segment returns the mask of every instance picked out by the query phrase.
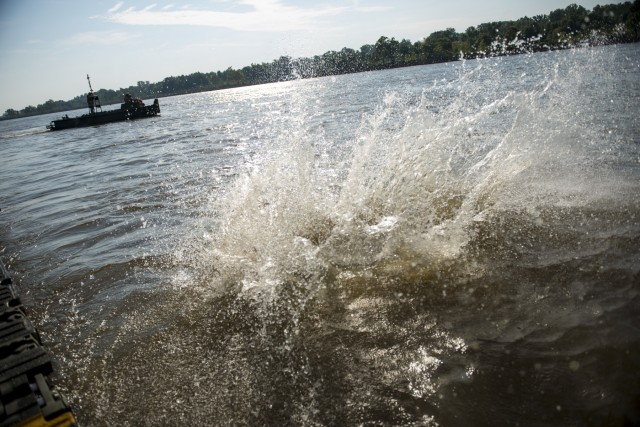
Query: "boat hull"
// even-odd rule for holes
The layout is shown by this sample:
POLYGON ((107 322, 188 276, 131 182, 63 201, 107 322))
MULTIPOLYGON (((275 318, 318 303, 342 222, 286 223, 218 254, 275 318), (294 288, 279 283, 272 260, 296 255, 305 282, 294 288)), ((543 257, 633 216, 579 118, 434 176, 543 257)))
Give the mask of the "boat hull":
POLYGON ((108 123, 129 120, 144 118, 155 116, 160 113, 159 101, 156 99, 152 105, 118 109, 84 115, 76 117, 70 117, 66 116, 61 119, 52 121, 47 127, 51 131, 80 127, 84 127, 100 125, 108 123))

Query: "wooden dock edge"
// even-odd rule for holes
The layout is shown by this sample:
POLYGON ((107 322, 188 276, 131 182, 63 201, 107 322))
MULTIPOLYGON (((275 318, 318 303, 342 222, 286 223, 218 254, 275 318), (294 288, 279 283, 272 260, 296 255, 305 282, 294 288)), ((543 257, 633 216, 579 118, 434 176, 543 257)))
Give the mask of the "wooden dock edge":
POLYGON ((38 333, 27 316, 26 310, 15 291, 13 281, 0 260, 0 427, 76 427, 77 423, 71 409, 54 389, 49 380, 49 376, 53 373, 51 358, 44 348, 38 333))

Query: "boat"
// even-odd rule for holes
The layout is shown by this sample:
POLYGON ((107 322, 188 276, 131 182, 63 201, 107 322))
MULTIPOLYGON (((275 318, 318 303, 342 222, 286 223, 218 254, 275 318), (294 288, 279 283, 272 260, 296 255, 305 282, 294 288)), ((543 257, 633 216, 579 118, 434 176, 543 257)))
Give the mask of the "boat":
POLYGON ((47 128, 52 131, 80 127, 94 126, 114 122, 144 118, 155 116, 160 113, 159 99, 155 99, 152 105, 133 105, 121 104, 121 109, 110 110, 90 113, 75 117, 70 117, 67 115, 58 120, 51 121, 47 128))
POLYGON ((94 93, 91 86, 89 75, 86 76, 89 83, 90 91, 87 96, 87 101, 90 113, 75 117, 70 117, 67 115, 58 120, 51 121, 47 128, 52 131, 80 127, 94 126, 114 122, 144 118, 153 117, 160 113, 159 99, 155 99, 152 105, 145 105, 140 98, 133 99, 130 94, 125 94, 124 101, 118 109, 102 111, 99 99, 94 93))

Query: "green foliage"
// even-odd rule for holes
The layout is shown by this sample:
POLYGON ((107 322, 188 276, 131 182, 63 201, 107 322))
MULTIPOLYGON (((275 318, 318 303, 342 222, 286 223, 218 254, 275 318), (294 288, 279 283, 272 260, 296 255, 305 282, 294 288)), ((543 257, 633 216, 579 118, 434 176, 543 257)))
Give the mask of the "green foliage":
MULTIPOLYGON (((552 11, 547 15, 524 17, 515 21, 490 22, 466 29, 465 33, 458 33, 452 28, 435 32, 422 40, 414 43, 405 39, 400 41, 384 36, 380 37, 374 45, 364 45, 358 50, 347 48, 337 51, 330 51, 312 58, 293 58, 284 55, 270 63, 254 64, 237 70, 230 67, 223 71, 205 73, 199 72, 188 75, 172 76, 156 83, 140 80, 136 86, 114 90, 102 89, 96 92, 102 105, 121 104, 124 93, 147 99, 303 78, 307 78, 453 61, 462 58, 507 55, 584 46, 640 41, 640 0, 632 2, 597 6, 591 11, 575 4, 552 11)), ((82 108, 86 108, 86 93, 67 101, 48 101, 35 107, 29 106, 20 111, 8 109, 1 118, 5 119, 82 108)))

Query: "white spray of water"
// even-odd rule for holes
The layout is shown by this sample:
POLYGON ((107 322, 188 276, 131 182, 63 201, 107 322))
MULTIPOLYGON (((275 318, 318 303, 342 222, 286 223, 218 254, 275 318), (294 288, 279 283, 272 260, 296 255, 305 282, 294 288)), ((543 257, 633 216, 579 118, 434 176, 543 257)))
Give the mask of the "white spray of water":
POLYGON ((471 237, 470 226, 489 217, 492 209, 529 209, 543 203, 556 203, 559 197, 584 193, 585 187, 570 160, 583 156, 585 144, 572 108, 585 102, 571 90, 585 71, 572 69, 568 76, 552 55, 538 68, 526 69, 526 61, 519 60, 520 87, 512 76, 503 76, 501 60, 462 62, 454 79, 438 81, 424 88, 418 100, 397 92, 385 93, 376 112, 362 115, 362 122, 353 141, 326 141, 321 134, 311 134, 303 127, 314 105, 309 95, 298 94, 289 113, 289 126, 264 150, 214 207, 223 221, 208 252, 226 284, 241 284, 243 289, 268 289, 287 280, 325 276, 329 267, 343 270, 360 269, 398 258, 410 265, 425 265, 460 256, 471 237), (344 154, 348 159, 326 159, 328 152, 344 154), (345 170, 334 175, 327 165, 345 170), (348 147, 331 151, 328 146, 348 147), (561 196, 549 198, 553 191, 561 196))

